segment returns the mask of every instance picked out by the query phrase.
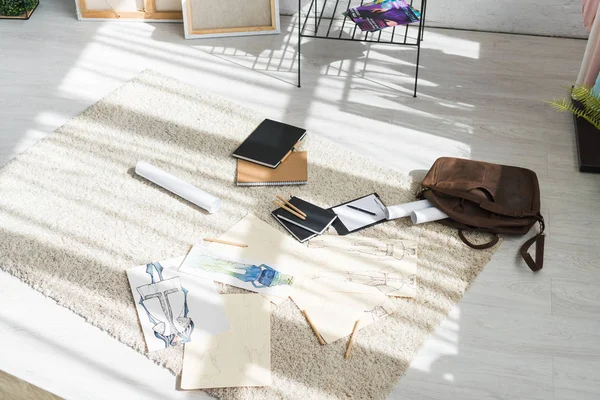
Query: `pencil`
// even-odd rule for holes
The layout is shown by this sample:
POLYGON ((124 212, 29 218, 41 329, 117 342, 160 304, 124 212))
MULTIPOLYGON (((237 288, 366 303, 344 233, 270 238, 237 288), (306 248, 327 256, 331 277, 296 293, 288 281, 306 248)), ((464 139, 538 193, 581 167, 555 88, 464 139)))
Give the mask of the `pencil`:
POLYGON ((298 213, 306 217, 308 215, 301 210, 292 204, 288 201, 281 197, 282 196, 277 195, 276 197, 298 213))
POLYGON ((302 311, 302 312, 306 319, 316 336, 318 340, 321 345, 325 345, 326 344, 322 337, 314 325, 306 312, 307 311, 302 311))
POLYGON ((346 205, 350 208, 370 215, 376 216, 377 214, 371 211, 366 210, 352 205, 346 205))
POLYGON ((204 241, 218 243, 234 246, 240 247, 244 247, 245 248, 249 246, 246 244, 239 243, 222 240, 213 238, 204 238, 204 241))
POLYGON ((294 150, 290 150, 284 157, 281 161, 280 163, 283 163, 289 156, 292 152, 294 150))
POLYGON ((360 320, 357 320, 355 324, 351 335, 349 340, 346 352, 344 358, 347 359, 349 358, 350 354, 353 344, 356 333, 357 333, 360 322, 360 320))
POLYGON ((280 207, 294 215, 303 220, 306 220, 306 217, 289 208, 283 203, 277 202, 279 201, 274 201, 274 204, 280 207))

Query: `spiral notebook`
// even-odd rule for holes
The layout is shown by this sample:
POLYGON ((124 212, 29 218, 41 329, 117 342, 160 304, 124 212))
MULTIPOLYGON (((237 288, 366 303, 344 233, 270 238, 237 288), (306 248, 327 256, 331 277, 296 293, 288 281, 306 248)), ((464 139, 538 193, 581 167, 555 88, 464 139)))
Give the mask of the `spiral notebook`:
POLYGON ((244 160, 253 162, 271 168, 277 168, 285 158, 296 146, 306 135, 306 130, 301 128, 269 119, 265 119, 232 154, 233 157, 244 160))
POLYGON ((307 152, 293 152, 275 169, 266 167, 247 161, 238 159, 237 174, 237 186, 271 186, 300 185, 307 184, 308 178, 308 171, 307 152))

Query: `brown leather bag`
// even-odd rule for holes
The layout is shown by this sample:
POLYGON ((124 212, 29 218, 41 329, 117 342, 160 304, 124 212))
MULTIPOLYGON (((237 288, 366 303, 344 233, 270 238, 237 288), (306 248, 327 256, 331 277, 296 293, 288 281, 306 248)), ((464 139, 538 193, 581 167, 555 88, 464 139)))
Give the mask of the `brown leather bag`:
POLYGON ((438 221, 444 224, 459 229, 458 233, 463 242, 474 249, 485 249, 493 246, 499 241, 498 234, 525 235, 537 221, 540 225, 540 233, 526 241, 519 252, 531 270, 537 271, 543 268, 544 236, 544 220, 540 212, 540 193, 538 180, 535 172, 523 168, 455 158, 442 157, 437 160, 424 178, 423 188, 417 197, 427 199, 442 211, 448 215, 449 219, 438 221), (466 229, 494 234, 494 238, 489 243, 473 244, 463 235, 466 229), (528 252, 533 243, 537 243, 535 261, 528 252))

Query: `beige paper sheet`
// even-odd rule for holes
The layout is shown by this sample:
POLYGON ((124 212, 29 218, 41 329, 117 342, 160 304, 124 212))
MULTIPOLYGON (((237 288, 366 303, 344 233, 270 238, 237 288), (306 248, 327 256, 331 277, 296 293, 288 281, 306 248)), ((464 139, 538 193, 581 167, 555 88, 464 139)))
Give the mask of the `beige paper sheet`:
POLYGON ((291 287, 290 297, 302 311, 306 312, 325 341, 329 343, 349 335, 357 319, 361 319, 362 328, 394 311, 395 307, 386 294, 375 287, 342 279, 333 279, 348 273, 349 269, 358 271, 382 268, 379 258, 363 257, 356 253, 337 248, 309 248, 293 239, 289 234, 279 231, 252 214, 247 216, 218 238, 226 240, 247 244, 247 248, 229 246, 212 243, 207 246, 221 257, 230 261, 243 262, 264 263, 278 270, 294 276, 294 282, 291 287))
MULTIPOLYGON (((305 262, 302 256, 302 251, 305 250, 304 246, 287 234, 276 229, 252 214, 250 213, 218 238, 222 240, 246 244, 246 248, 232 246, 215 243, 206 243, 206 247, 210 249, 214 254, 228 261, 244 263, 266 264, 283 273, 294 276, 296 271, 302 267, 305 262)), ((278 297, 270 295, 265 295, 275 304, 280 304, 288 297, 278 297)))
POLYGON ((185 344, 181 384, 181 388, 185 390, 224 387, 255 386, 271 386, 270 339, 270 302, 262 296, 255 294, 229 294, 223 296, 226 312, 232 328, 228 331, 214 336, 206 335, 202 338, 185 344))

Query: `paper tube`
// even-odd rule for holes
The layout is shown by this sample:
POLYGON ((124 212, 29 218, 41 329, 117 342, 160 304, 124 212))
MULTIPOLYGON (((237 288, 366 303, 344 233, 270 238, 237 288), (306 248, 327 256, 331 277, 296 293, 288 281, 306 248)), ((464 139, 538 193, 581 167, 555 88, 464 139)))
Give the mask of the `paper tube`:
POLYGON ((432 207, 434 205, 427 200, 418 201, 387 207, 385 211, 386 219, 390 220, 400 218, 406 217, 410 216, 412 212, 432 207))
POLYGON ((204 209, 210 213, 216 213, 220 208, 222 203, 221 200, 208 193, 203 191, 188 183, 146 162, 141 161, 136 164, 135 172, 139 175, 188 201, 204 209))
POLYGON ((411 213, 411 220, 414 224, 418 224, 440 220, 448 218, 448 216, 437 208, 435 207, 431 207, 429 208, 415 211, 411 213))

